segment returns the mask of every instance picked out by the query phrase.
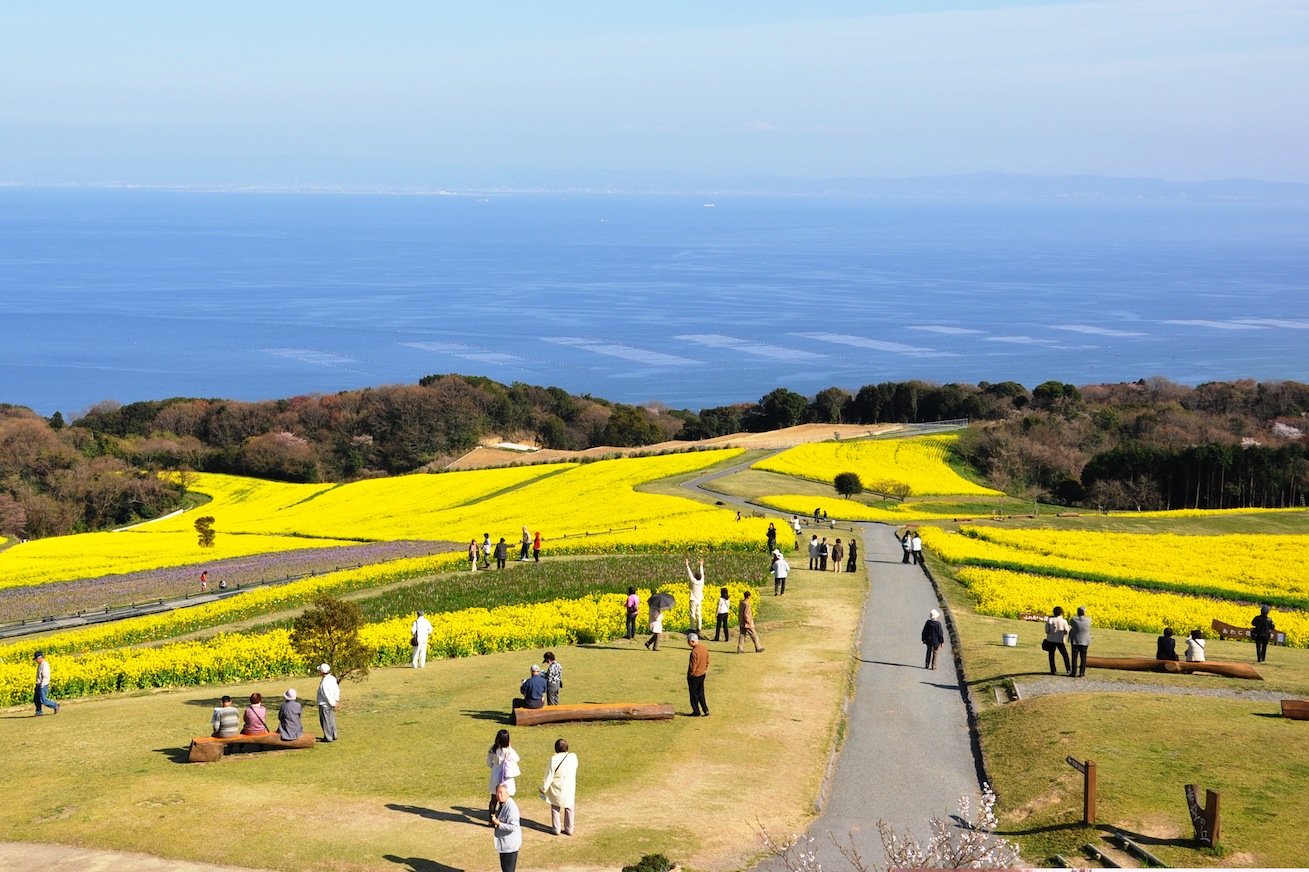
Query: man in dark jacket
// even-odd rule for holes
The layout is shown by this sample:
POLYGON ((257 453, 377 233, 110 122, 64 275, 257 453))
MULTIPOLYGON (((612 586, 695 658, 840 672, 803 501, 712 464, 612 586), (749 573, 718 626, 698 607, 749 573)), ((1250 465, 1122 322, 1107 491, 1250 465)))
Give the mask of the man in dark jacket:
POLYGON ((930 611, 929 618, 922 629, 921 640, 926 647, 925 668, 935 670, 937 666, 938 653, 945 640, 943 626, 940 620, 940 612, 934 609, 930 611))

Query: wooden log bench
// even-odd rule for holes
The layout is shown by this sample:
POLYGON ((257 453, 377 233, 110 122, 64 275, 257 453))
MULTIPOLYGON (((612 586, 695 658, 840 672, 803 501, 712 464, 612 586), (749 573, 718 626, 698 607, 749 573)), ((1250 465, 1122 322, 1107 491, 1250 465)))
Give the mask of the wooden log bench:
POLYGON ((222 757, 225 749, 230 745, 252 745, 274 749, 300 749, 313 747, 316 743, 316 737, 311 733, 306 733, 297 739, 285 741, 275 731, 264 734, 254 735, 239 734, 231 737, 216 737, 206 736, 193 738, 190 748, 188 762, 218 762, 222 757))
POLYGON ((522 708, 514 709, 512 713, 514 726, 524 726, 575 721, 618 720, 665 720, 674 718, 674 706, 670 703, 585 703, 579 704, 548 706, 536 709, 522 708))
POLYGON ((1190 674, 1195 673, 1206 673, 1229 677, 1256 680, 1264 680, 1254 667, 1248 664, 1216 661, 1191 662, 1185 661, 1160 660, 1148 658, 1116 658, 1087 656, 1086 661, 1087 668, 1111 669, 1131 671, 1146 671, 1190 674))
POLYGON ((1309 721, 1309 701, 1297 700, 1287 700, 1281 700, 1281 711, 1283 717, 1292 719, 1309 721))

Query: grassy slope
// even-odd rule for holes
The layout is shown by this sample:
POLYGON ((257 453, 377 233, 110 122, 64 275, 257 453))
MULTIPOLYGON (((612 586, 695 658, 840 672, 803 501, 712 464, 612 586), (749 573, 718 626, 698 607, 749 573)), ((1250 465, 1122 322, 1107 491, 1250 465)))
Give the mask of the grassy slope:
MULTIPOLYGON (((1278 704, 1180 695, 1087 693, 1041 697, 998 707, 991 688, 1011 680, 1047 676, 1046 656, 1039 646, 1044 634, 1040 624, 975 615, 965 589, 950 579, 945 567, 931 563, 949 601, 960 631, 967 674, 981 708, 979 719, 983 749, 1001 801, 1001 830, 1023 844, 1025 860, 1041 865, 1054 853, 1080 857, 1080 847, 1115 829, 1126 832, 1173 866, 1241 865, 1303 866, 1303 848, 1296 828, 1309 814, 1309 732, 1303 723, 1280 719, 1278 704), (1194 848, 1182 792, 1186 782, 1222 791, 1225 854, 1194 848), (1081 827, 1081 777, 1063 761, 1066 756, 1096 760, 1099 773, 1099 827, 1081 827), (1003 633, 1018 633, 1018 648, 1003 647, 1003 633)), ((1259 666, 1264 683, 1212 676, 1092 671, 1087 676, 1133 684, 1282 691, 1289 697, 1309 697, 1309 651, 1273 648, 1268 662, 1259 666)), ((1096 628, 1090 653, 1100 656, 1152 656, 1155 635, 1096 628)), ((1249 643, 1213 642, 1209 658, 1253 663, 1255 650, 1249 643)))
MULTIPOLYGON (((283 685, 264 684, 132 695, 68 704, 58 717, 31 718, 25 708, 0 714, 0 742, 6 749, 6 778, 22 786, 0 810, 0 829, 12 840, 58 842, 146 851, 164 857, 211 860, 214 845, 225 845, 224 862, 263 868, 396 869, 396 862, 494 870, 490 831, 476 824, 485 809, 485 749, 505 719, 509 699, 539 651, 429 663, 427 670, 384 669, 362 684, 346 683, 340 742, 311 750, 237 757, 209 766, 182 764, 190 736, 205 733, 213 700, 226 690, 241 698, 254 690, 279 699, 283 685)), ((791 831, 805 824, 821 777, 850 663, 849 648, 865 581, 858 575, 840 576, 781 601, 765 600, 761 632, 769 651, 736 656, 733 645, 711 644, 710 719, 677 718, 670 722, 574 724, 511 731, 523 760, 518 796, 527 823, 524 862, 536 867, 615 866, 659 850, 694 868, 739 868, 758 852, 750 826, 757 817, 773 831, 791 831), (581 758, 577 837, 559 840, 540 830, 549 810, 535 798, 535 783, 558 736, 566 736, 581 758), (768 767, 768 802, 742 802, 740 771, 768 767)), ((685 714, 685 648, 671 638, 663 652, 648 653, 637 640, 558 650, 565 672, 564 701, 671 700, 685 714)), ((312 697, 315 679, 294 681, 302 696, 312 697)))

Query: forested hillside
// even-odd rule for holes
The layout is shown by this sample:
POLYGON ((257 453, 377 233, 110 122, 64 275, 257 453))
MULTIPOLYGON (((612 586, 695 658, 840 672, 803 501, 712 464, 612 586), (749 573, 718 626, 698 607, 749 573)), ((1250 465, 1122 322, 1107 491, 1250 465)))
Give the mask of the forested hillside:
POLYGON ((1161 379, 1079 387, 1051 381, 1029 389, 1014 382, 939 385, 918 381, 869 384, 853 393, 833 386, 810 398, 780 387, 756 401, 701 410, 672 410, 658 404, 637 407, 520 383, 507 386, 479 376, 433 375, 411 384, 261 402, 184 398, 95 406, 67 425, 59 412, 47 420, 25 408, 0 405, 0 535, 38 537, 116 526, 159 515, 180 503, 183 488, 150 473, 166 470, 225 472, 296 482, 343 481, 440 467, 489 437, 562 449, 647 445, 671 439, 695 440, 739 432, 762 432, 803 423, 886 423, 968 418, 976 425, 960 441, 958 451, 981 470, 997 489, 1024 496, 1101 509, 1212 508, 1303 505, 1309 482, 1309 446, 1304 438, 1309 386, 1294 382, 1211 383, 1192 388, 1161 379))

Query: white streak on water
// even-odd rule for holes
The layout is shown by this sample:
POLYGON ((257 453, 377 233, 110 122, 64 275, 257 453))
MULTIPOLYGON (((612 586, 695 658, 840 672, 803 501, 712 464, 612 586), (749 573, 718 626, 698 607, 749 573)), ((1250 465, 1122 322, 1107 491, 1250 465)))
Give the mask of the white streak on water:
POLYGON ((1090 325, 1072 324, 1068 325, 1051 325, 1052 329, 1088 334, 1110 337, 1145 337, 1151 335, 1143 332, 1118 330, 1090 325))
POLYGON ((826 355, 805 351, 760 343, 720 334, 683 334, 674 338, 710 347, 727 349, 737 352, 775 359, 788 360, 815 360, 824 359, 826 355))
POLYGON ((404 342, 400 345, 422 350, 432 351, 471 361, 501 365, 520 366, 527 363, 527 359, 508 353, 496 352, 456 343, 436 342, 404 342))
POLYGON ((941 325, 913 325, 906 328, 907 329, 938 333, 948 335, 972 335, 985 333, 987 331, 975 329, 941 325))
POLYGON ((581 337, 544 337, 543 341, 593 352, 599 354, 634 361, 652 366, 693 366, 702 365, 703 361, 686 358, 620 344, 605 342, 601 340, 581 337))
POLYGON ((915 355, 933 355, 941 353, 935 349, 924 347, 835 333, 796 333, 790 334, 819 341, 882 351, 915 355))
POLYGON ((1162 323, 1181 326, 1187 326, 1206 327, 1223 330, 1250 330, 1265 329, 1261 326, 1244 321, 1221 321, 1197 319, 1193 320, 1166 320, 1162 323))

